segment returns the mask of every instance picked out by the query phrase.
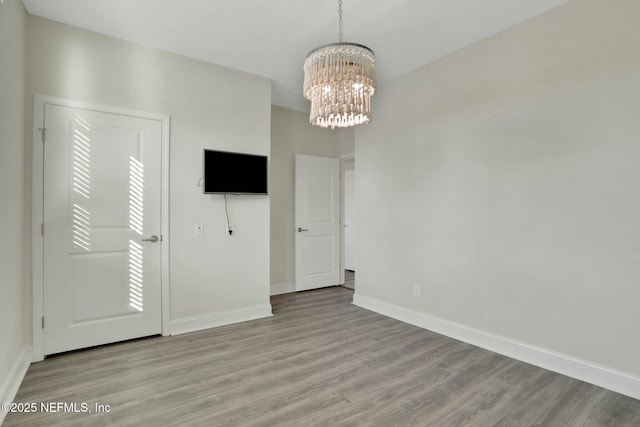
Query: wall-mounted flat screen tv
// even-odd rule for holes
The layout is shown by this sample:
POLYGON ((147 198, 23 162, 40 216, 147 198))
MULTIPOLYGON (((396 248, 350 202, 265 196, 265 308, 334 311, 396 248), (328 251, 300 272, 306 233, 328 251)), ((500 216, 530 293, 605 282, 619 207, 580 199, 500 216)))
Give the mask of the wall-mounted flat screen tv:
POLYGON ((204 193, 225 194, 247 194, 266 195, 268 191, 267 183, 268 171, 268 160, 267 156, 220 151, 205 149, 203 156, 204 193))

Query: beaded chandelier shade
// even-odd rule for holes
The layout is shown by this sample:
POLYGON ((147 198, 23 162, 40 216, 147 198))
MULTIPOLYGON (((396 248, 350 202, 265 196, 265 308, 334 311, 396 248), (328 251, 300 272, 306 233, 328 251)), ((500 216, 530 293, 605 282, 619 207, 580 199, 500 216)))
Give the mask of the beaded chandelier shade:
POLYGON ((313 50, 307 55, 304 65, 304 84, 303 89, 305 98, 311 100, 310 124, 326 128, 341 128, 350 127, 369 122, 371 117, 371 98, 374 94, 376 89, 375 68, 375 56, 372 50, 365 46, 359 44, 342 42, 342 1, 339 0, 339 21, 340 31, 339 36, 340 42, 319 47, 313 50))

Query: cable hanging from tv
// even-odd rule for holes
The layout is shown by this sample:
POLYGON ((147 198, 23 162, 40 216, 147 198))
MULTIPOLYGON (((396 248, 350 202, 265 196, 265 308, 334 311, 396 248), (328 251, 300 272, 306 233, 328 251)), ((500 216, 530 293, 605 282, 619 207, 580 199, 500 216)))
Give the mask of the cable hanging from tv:
POLYGON ((232 235, 233 231, 233 226, 231 222, 230 223, 228 208, 227 194, 224 194, 225 208, 226 217, 227 221, 227 229, 230 236, 232 235))

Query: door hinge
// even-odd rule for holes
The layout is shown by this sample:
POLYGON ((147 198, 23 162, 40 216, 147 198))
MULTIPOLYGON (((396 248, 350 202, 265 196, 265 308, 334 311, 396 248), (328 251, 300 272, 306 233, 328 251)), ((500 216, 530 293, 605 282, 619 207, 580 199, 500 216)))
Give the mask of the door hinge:
POLYGON ((41 223, 41 236, 43 236, 44 238, 45 232, 45 224, 43 223, 41 223))
POLYGON ((45 128, 38 128, 39 131, 41 131, 42 141, 43 145, 46 141, 46 133, 47 129, 45 128))
POLYGON ((160 235, 160 240, 162 243, 163 239, 163 235, 160 235))
POLYGON ((41 321, 42 329, 46 328, 45 327, 45 318, 46 317, 42 316, 41 321))

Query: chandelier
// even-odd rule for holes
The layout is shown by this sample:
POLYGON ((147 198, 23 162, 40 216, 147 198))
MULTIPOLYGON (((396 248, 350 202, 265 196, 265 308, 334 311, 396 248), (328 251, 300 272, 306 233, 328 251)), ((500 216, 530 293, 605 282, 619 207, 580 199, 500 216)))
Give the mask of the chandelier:
POLYGON ((346 128, 369 122, 371 117, 371 104, 370 100, 376 90, 375 67, 375 56, 372 50, 361 44, 343 42, 342 0, 338 0, 339 26, 339 42, 326 45, 314 49, 307 55, 304 65, 304 82, 303 89, 305 98, 311 101, 310 121, 312 125, 328 128, 346 128))

